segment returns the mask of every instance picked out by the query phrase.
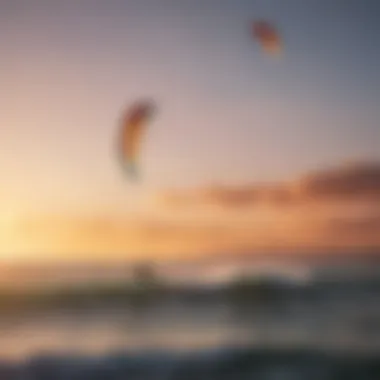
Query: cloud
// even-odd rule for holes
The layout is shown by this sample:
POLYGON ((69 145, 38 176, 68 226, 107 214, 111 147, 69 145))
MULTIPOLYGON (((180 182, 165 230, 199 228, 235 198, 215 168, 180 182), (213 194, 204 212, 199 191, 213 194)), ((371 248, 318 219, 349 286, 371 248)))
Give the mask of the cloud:
POLYGON ((330 170, 316 172, 304 177, 298 183, 301 196, 318 199, 327 199, 376 200, 380 200, 380 162, 378 163, 363 163, 334 168, 330 170))
POLYGON ((256 253, 294 251, 304 251, 329 248, 380 247, 380 217, 369 219, 331 219, 315 218, 298 212, 276 217, 264 221, 259 217, 256 221, 235 223, 216 224, 211 221, 201 224, 194 219, 193 223, 175 221, 167 222, 156 220, 115 220, 100 217, 88 218, 77 217, 72 219, 63 217, 50 218, 46 217, 35 220, 29 220, 19 226, 18 230, 14 232, 13 246, 7 249, 13 252, 13 257, 28 257, 31 253, 35 257, 42 258, 48 262, 56 259, 103 260, 107 261, 118 260, 131 260, 147 258, 158 260, 171 258, 178 259, 187 259, 228 252, 232 255, 240 253, 256 253))
POLYGON ((178 207, 199 205, 225 207, 230 208, 239 208, 266 203, 275 204, 287 204, 295 200, 290 189, 283 185, 278 185, 258 185, 226 186, 216 186, 200 189, 181 191, 170 191, 160 195, 159 200, 162 204, 173 207, 178 207))
POLYGON ((373 236, 379 237, 376 241, 380 241, 380 214, 377 215, 354 219, 350 218, 351 219, 336 218, 327 222, 326 225, 326 231, 331 235, 340 236, 338 237, 352 236, 356 237, 359 235, 364 237, 373 236))
MULTIPOLYGON (((46 215, 36 218, 30 218, 19 223, 17 227, 13 232, 13 244, 10 249, 17 254, 37 253, 48 260, 60 257, 73 259, 77 257, 95 259, 134 259, 144 257, 159 257, 164 258, 186 254, 188 255, 212 250, 214 246, 219 248, 223 245, 230 245, 231 241, 236 241, 242 234, 232 228, 209 224, 197 225, 197 223, 166 222, 162 220, 146 220, 119 219, 105 218, 101 216, 85 217, 52 216, 46 215)), ((3 252, 6 247, 2 247, 3 252)))
POLYGON ((312 244, 314 231, 312 224, 297 219, 289 220, 285 223, 280 221, 232 224, 230 223, 220 224, 209 221, 205 223, 173 221, 155 220, 126 220, 106 218, 99 216, 89 218, 57 216, 53 217, 45 216, 40 218, 24 220, 13 233, 13 245, 10 250, 20 257, 32 253, 44 258, 48 261, 58 258, 109 260, 116 259, 157 258, 161 259, 172 258, 187 258, 228 251, 232 252, 249 250, 281 248, 289 246, 302 246, 306 244, 312 244))
POLYGON ((168 191, 159 196, 159 201, 164 205, 172 207, 217 206, 224 208, 241 208, 260 205, 291 205, 314 201, 318 202, 329 201, 380 201, 380 162, 378 163, 364 163, 347 166, 340 166, 327 170, 310 173, 297 180, 288 182, 271 184, 245 184, 238 186, 216 186, 190 190, 176 191, 168 191))
POLYGON ((152 258, 158 259, 175 258, 179 259, 228 252, 273 252, 319 250, 376 247, 380 248, 380 165, 367 165, 342 167, 310 174, 298 180, 287 183, 247 185, 243 186, 216 186, 208 188, 164 193, 164 207, 136 216, 127 218, 99 215, 86 216, 50 215, 31 217, 18 223, 0 244, 0 251, 19 255, 38 254, 48 260, 56 258, 110 260, 152 258), (191 212, 175 212, 173 205, 191 212), (202 206, 209 212, 201 212, 202 206))

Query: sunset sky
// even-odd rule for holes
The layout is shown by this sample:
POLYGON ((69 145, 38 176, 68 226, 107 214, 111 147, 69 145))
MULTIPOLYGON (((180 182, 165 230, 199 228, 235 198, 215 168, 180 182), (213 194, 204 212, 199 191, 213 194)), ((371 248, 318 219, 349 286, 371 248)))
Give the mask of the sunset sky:
POLYGON ((336 247, 380 247, 380 47, 379 0, 0 0, 0 95, 2 100, 0 166, 1 171, 0 260, 100 259, 182 257, 228 251, 256 252, 266 249, 330 249, 336 247), (114 151, 120 113, 125 106, 142 97, 154 98, 160 108, 150 127, 141 156, 141 181, 133 184, 124 176, 117 163, 114 151), (265 55, 249 33, 249 23, 256 19, 268 19, 279 28, 286 49, 280 60, 265 55))

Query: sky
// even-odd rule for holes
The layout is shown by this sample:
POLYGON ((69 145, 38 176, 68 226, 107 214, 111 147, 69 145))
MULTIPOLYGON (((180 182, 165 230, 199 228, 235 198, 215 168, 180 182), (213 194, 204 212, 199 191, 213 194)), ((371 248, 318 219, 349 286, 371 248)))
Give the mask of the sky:
POLYGON ((380 246, 379 198, 380 128, 379 22, 380 5, 376 0, 116 0, 0 0, 0 95, 2 100, 0 165, 1 175, 0 259, 58 259, 67 258, 106 259, 200 255, 228 250, 253 251, 259 249, 355 247, 380 246), (139 183, 130 183, 117 164, 114 150, 121 111, 138 98, 153 98, 158 106, 158 113, 150 125, 141 154, 140 168, 142 179, 139 183), (249 32, 250 22, 264 18, 275 24, 284 39, 284 54, 279 60, 264 54, 249 32), (314 192, 313 175, 336 168, 334 175, 346 184, 365 184, 350 197, 335 190, 333 196, 320 196, 314 192), (291 195, 286 208, 270 201, 251 202, 257 186, 271 199, 273 191, 259 186, 269 183, 291 195), (370 171, 363 165, 360 169, 364 176, 344 171, 355 162, 369 162, 370 171), (224 200, 230 197, 246 198, 243 208, 224 200), (180 191, 179 202, 172 208, 173 192, 180 191), (339 221, 335 234, 329 224, 336 217, 339 221), (303 182, 301 195, 294 195, 294 189, 303 182), (210 186, 220 192, 210 194, 210 186))

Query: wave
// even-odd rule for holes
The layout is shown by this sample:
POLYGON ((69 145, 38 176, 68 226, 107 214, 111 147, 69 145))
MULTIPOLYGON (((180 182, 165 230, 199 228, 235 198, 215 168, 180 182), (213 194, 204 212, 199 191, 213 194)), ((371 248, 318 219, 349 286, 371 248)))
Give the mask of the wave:
POLYGON ((100 380, 194 380, 249 380, 352 380, 375 380, 380 379, 380 355, 323 352, 309 349, 276 349, 234 348, 188 352, 131 352, 115 353, 102 356, 92 357, 61 355, 44 355, 36 356, 22 362, 0 362, 0 380, 100 380))

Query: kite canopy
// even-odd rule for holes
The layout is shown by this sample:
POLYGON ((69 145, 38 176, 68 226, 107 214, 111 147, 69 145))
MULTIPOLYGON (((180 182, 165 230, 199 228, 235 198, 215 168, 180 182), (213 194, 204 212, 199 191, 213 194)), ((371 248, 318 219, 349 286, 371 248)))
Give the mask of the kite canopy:
POLYGON ((278 32, 274 26, 265 21, 257 21, 253 23, 252 30, 253 35, 259 42, 261 46, 264 51, 270 54, 279 54, 282 50, 282 43, 281 38, 278 32))
POLYGON ((138 101, 128 109, 122 118, 121 125, 121 133, 118 145, 118 155, 121 161, 122 167, 129 176, 131 178, 138 178, 138 159, 140 155, 142 142, 144 134, 149 122, 154 114, 156 109, 155 105, 151 100, 138 101))

